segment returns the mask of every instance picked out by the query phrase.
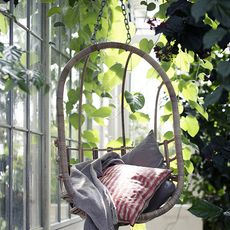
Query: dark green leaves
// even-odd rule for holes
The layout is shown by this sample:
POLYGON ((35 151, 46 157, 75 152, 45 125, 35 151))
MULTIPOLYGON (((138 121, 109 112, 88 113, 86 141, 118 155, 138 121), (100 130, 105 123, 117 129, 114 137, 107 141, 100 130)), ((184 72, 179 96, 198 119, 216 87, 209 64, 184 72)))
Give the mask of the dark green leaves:
POLYGON ((219 216, 223 213, 223 209, 219 208, 219 207, 204 200, 199 199, 197 198, 194 202, 191 208, 188 209, 188 211, 189 211, 194 215, 201 218, 206 219, 214 218, 219 216))
POLYGON ((136 93, 132 94, 127 91, 125 91, 125 97, 126 101, 129 105, 132 112, 135 113, 137 110, 142 109, 145 103, 145 99, 143 95, 140 93, 136 93))
POLYGON ((206 107, 217 102, 220 98, 222 94, 223 90, 222 86, 220 86, 216 88, 212 93, 205 97, 204 103, 206 107))
POLYGON ((197 22, 200 18, 200 17, 204 16, 204 15, 212 6, 211 2, 213 1, 211 0, 212 1, 208 0, 197 0, 195 4, 194 3, 191 9, 191 13, 192 15, 195 19, 197 22))
POLYGON ((147 6, 147 11, 152 11, 156 8, 156 4, 152 2, 150 3, 145 2, 147 1, 141 1, 141 3, 139 4, 147 6))
POLYGON ((230 61, 223 61, 219 63, 217 67, 217 72, 224 78, 228 77, 230 74, 230 61))
POLYGON ((227 33, 228 32, 224 29, 220 27, 215 30, 212 29, 205 34, 203 38, 204 49, 205 48, 209 48, 214 44, 222 40, 223 38, 227 33))

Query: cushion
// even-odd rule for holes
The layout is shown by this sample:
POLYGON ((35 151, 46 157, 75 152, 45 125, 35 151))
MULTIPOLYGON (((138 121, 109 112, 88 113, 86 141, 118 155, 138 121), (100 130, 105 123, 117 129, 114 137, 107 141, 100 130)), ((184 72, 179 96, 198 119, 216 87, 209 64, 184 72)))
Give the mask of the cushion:
MULTIPOLYGON (((163 162, 164 160, 163 156, 160 152, 156 141, 154 135, 153 130, 151 130, 145 139, 131 151, 122 157, 122 159, 126 164, 157 168, 164 168, 165 166, 163 162)), ((170 181, 166 181, 161 185, 156 193, 152 198, 149 203, 148 207, 143 211, 146 212, 150 212, 155 210, 158 208, 167 201, 168 198, 172 195, 175 190, 175 185, 170 181)))
POLYGON ((163 164, 164 159, 162 155, 159 150, 158 145, 154 137, 154 135, 153 130, 151 130, 145 139, 131 151, 124 155, 122 158, 125 164, 141 166, 147 167, 160 168, 164 165, 163 164))
POLYGON ((142 212, 147 206, 149 201, 152 197, 160 185, 170 176, 171 170, 165 169, 153 168, 136 166, 130 165, 120 164, 109 167, 104 171, 103 176, 99 178, 109 191, 116 208, 118 216, 120 222, 128 223, 133 226, 137 219, 142 212))
POLYGON ((144 213, 153 211, 157 209, 168 200, 169 197, 172 196, 172 195, 175 190, 175 186, 173 182, 169 181, 165 181, 159 188, 149 202, 148 207, 142 212, 144 213))

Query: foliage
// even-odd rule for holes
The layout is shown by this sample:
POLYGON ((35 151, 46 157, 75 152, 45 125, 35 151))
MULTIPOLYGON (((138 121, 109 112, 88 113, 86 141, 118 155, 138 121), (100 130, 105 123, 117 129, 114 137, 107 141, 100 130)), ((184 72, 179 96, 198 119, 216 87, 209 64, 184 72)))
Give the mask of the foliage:
MULTIPOLYGON (((2 43, 0 41, 0 80, 4 83, 5 89, 4 87, 4 91, 8 91, 17 86, 22 90, 28 93, 29 93, 31 85, 35 86, 38 89, 42 88, 45 84, 43 78, 39 72, 27 69, 22 63, 21 61, 22 55, 24 52, 20 49, 15 46, 11 46, 7 47, 2 43)), ((46 90, 49 88, 46 84, 46 90)))
MULTIPOLYGON (((155 19, 148 20, 152 29, 155 28, 156 33, 164 33, 155 48, 156 54, 159 59, 162 63, 168 62, 170 67, 176 68, 175 73, 170 76, 174 84, 178 86, 178 95, 181 97, 184 109, 181 114, 181 126, 184 131, 184 137, 192 143, 199 147, 191 157, 194 167, 193 181, 188 190, 184 191, 184 202, 191 202, 192 206, 189 210, 194 214, 204 219, 204 229, 210 229, 214 230, 225 229, 229 229, 230 223, 229 213, 230 207, 229 187, 230 181, 230 152, 229 143, 230 137, 229 114, 230 94, 229 96, 230 86, 229 52, 228 50, 230 39, 229 33, 230 7, 229 1, 202 0, 193 1, 179 0, 163 2, 160 6, 160 10, 155 16, 162 20, 159 26, 155 19), (199 195, 193 195, 194 190, 199 195)), ((166 115, 164 121, 170 118, 166 115)))

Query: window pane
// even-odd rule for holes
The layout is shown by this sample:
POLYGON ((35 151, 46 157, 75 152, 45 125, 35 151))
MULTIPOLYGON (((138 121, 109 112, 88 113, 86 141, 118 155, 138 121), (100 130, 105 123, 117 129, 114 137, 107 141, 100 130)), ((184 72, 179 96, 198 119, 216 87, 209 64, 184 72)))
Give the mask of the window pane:
POLYGON ((30 193, 31 197, 30 212, 30 219, 31 227, 40 227, 41 225, 41 137, 38 135, 31 135, 31 139, 30 160, 31 163, 30 168, 30 193))
MULTIPOLYGON (((41 115, 41 92, 39 91, 34 87, 31 89, 30 100, 30 113, 31 129, 33 130, 40 131, 41 129, 41 119, 40 121, 41 115)), ((38 75, 41 70, 41 41, 36 38, 32 36, 31 35, 31 40, 30 59, 30 69, 38 73, 38 75)))
POLYGON ((27 1, 25 0, 21 0, 17 6, 16 6, 14 10, 14 14, 17 20, 18 21, 25 26, 27 26, 27 17, 26 19, 27 13, 27 1))
POLYGON ((9 190, 8 185, 9 173, 8 158, 9 156, 7 140, 7 130, 5 129, 0 128, 0 224, 1 228, 0 229, 3 230, 7 229, 7 216, 8 202, 9 198, 8 195, 9 190))
POLYGON ((12 200, 13 212, 12 217, 13 215, 13 229, 23 229, 24 206, 25 189, 25 161, 24 156, 25 158, 26 138, 25 133, 24 133, 16 131, 14 132, 13 147, 13 196, 12 200))
POLYGON ((41 1, 39 0, 34 0, 32 1, 31 2, 31 7, 30 16, 31 14, 30 20, 31 26, 31 30, 36 33, 36 34, 40 36, 41 34, 41 23, 40 25, 41 19, 41 1))
POLYGON ((18 127, 25 127, 26 123, 26 93, 23 92, 17 88, 15 88, 14 91, 14 100, 13 113, 13 117, 14 125, 18 127))
MULTIPOLYGON (((14 109, 13 113, 14 117, 14 125, 20 127, 25 127, 26 121, 26 94, 17 88, 15 88, 14 91, 14 109), (20 113, 20 117, 19 115, 20 113)), ((19 47, 23 50, 26 50, 26 42, 25 44, 26 39, 26 35, 25 31, 15 24, 14 25, 14 44, 19 47)), ((22 56, 21 61, 24 66, 26 66, 26 54, 25 52, 22 56)), ((21 5, 21 3, 17 5, 21 5)))
POLYGON ((51 54, 51 91, 51 135, 53 136, 57 136, 56 119, 56 93, 57 83, 59 75, 59 62, 60 64, 59 57, 59 53, 52 49, 51 54))
POLYGON ((0 123, 7 123, 7 118, 6 113, 7 115, 7 111, 9 108, 9 94, 7 93, 2 89, 4 89, 4 85, 0 80, 0 106, 1 110, 0 115, 0 123))
POLYGON ((50 215, 51 213, 50 219, 51 223, 54 223, 58 221, 58 208, 59 194, 58 196, 59 191, 58 174, 58 167, 56 159, 57 157, 57 149, 54 145, 54 139, 52 139, 51 148, 51 206, 50 215))

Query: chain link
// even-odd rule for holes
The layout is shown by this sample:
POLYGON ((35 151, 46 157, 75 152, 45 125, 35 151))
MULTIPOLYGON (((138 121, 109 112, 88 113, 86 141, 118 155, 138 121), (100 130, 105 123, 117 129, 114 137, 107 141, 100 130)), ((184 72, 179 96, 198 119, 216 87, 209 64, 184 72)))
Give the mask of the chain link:
POLYGON ((96 34, 99 29, 102 15, 103 15, 103 11, 106 4, 106 0, 102 0, 101 5, 101 7, 99 13, 97 17, 96 24, 94 24, 94 29, 91 39, 92 43, 95 44, 96 42, 96 34))
MULTIPOLYGON (((96 24, 94 24, 94 30, 91 39, 91 41, 94 45, 96 42, 96 36, 98 29, 99 31, 100 25, 100 24, 103 13, 104 8, 106 4, 106 0, 102 0, 101 5, 101 7, 99 13, 97 17, 96 24)), ((131 37, 130 30, 129 21, 127 16, 126 7, 123 1, 124 0, 120 0, 121 4, 121 8, 123 16, 124 16, 124 22, 127 33, 126 45, 127 43, 128 45, 131 41, 131 37)))
POLYGON ((127 33, 126 45, 127 43, 128 45, 131 41, 131 37, 130 30, 129 21, 127 16, 126 7, 123 1, 124 0, 120 0, 121 4, 122 13, 124 17, 124 22, 127 33))

